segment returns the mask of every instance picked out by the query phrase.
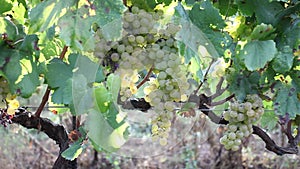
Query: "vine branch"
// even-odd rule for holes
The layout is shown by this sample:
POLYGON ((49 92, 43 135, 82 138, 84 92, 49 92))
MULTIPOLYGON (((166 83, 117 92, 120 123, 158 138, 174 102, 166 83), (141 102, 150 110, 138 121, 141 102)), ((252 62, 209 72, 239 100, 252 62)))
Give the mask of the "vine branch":
POLYGON ((36 129, 41 131, 45 133, 48 137, 52 139, 58 144, 60 148, 59 155, 54 164, 53 169, 66 169, 75 168, 73 163, 75 162, 67 160, 61 156, 61 153, 69 147, 68 138, 67 132, 66 132, 65 128, 61 125, 55 124, 50 120, 49 119, 30 115, 31 113, 26 111, 24 113, 16 115, 12 118, 12 122, 18 124, 19 124, 26 128, 31 129, 36 129))
POLYGON ((137 89, 139 89, 145 82, 149 80, 149 76, 150 77, 152 72, 154 68, 154 66, 152 65, 147 74, 141 82, 137 85, 137 89))
POLYGON ((195 96, 196 95, 202 86, 203 84, 206 80, 206 78, 211 67, 215 60, 216 59, 212 59, 212 60, 209 65, 206 72, 205 73, 204 78, 203 76, 203 81, 201 81, 198 87, 194 92, 195 96))
MULTIPOLYGON (((40 117, 41 114, 43 109, 44 109, 45 106, 48 101, 51 90, 49 86, 48 86, 45 93, 39 106, 35 114, 36 117, 40 117)), ((68 46, 64 46, 62 51, 60 55, 60 59, 63 59, 64 58, 66 53, 68 49, 68 46)))
POLYGON ((48 86, 45 93, 39 106, 35 114, 36 117, 40 117, 41 113, 45 106, 48 100, 51 90, 49 87, 50 86, 48 86))

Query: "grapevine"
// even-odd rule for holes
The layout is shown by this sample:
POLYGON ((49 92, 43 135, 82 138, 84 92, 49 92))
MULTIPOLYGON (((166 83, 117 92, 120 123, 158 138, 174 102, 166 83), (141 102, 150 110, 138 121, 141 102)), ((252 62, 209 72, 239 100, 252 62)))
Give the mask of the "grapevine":
MULTIPOLYGON (((129 124, 131 115, 127 109, 135 109, 133 117, 140 116, 149 120, 143 131, 147 137, 151 136, 154 145, 158 143, 166 147, 179 144, 173 142, 174 135, 169 132, 181 127, 178 121, 196 117, 207 117, 215 124, 226 125, 224 134, 220 139, 220 153, 222 148, 235 151, 239 150, 245 139, 252 134, 256 135, 266 144, 266 149, 279 155, 288 154, 297 154, 300 141, 300 37, 299 11, 300 3, 296 1, 288 1, 252 0, 251 2, 239 0, 234 1, 192 0, 181 1, 167 0, 149 0, 145 1, 131 0, 99 1, 95 0, 43 1, 18 1, 6 0, 1 3, 0 19, 0 124, 5 127, 12 123, 19 124, 29 129, 33 128, 44 133, 58 144, 60 148, 54 168, 76 168, 76 159, 86 148, 87 141, 97 151, 114 152, 121 148, 137 130, 129 130, 137 127, 129 124), (55 111, 58 117, 64 113, 71 113, 72 129, 53 123, 44 112, 50 103, 64 109, 55 111), (27 99, 44 86, 46 90, 37 105, 27 106, 38 109, 33 113, 20 101, 20 97, 27 99), (278 128, 287 138, 287 142, 281 146, 267 132, 278 128), (215 113, 222 107, 223 114, 215 113)), ((187 146, 188 138, 184 138, 183 144, 187 146)), ((189 168, 202 168, 197 165, 189 168)))

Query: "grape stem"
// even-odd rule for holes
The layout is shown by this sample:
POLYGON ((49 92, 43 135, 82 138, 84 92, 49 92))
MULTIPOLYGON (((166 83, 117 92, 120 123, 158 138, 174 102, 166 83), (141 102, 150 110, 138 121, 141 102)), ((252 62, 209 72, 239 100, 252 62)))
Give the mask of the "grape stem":
MULTIPOLYGON (((40 117, 41 114, 43 109, 44 109, 45 106, 48 101, 51 90, 49 86, 48 86, 45 93, 39 106, 35 114, 36 117, 40 117)), ((60 55, 60 59, 63 59, 64 58, 66 53, 68 49, 68 46, 64 46, 64 47, 60 55)))
POLYGON ((205 73, 204 78, 203 76, 203 81, 201 81, 198 87, 194 92, 195 95, 198 93, 203 84, 207 79, 206 78, 211 67, 215 60, 216 59, 212 59, 212 60, 209 65, 206 72, 205 73))
POLYGON ((232 99, 235 95, 233 94, 229 96, 222 100, 214 102, 211 103, 210 106, 215 106, 223 104, 228 101, 232 99))
POLYGON ((145 82, 149 80, 149 78, 151 75, 154 68, 154 66, 152 65, 147 74, 141 82, 137 85, 137 89, 139 89, 145 82))
POLYGON ((222 85, 224 81, 224 77, 221 77, 216 87, 216 93, 210 96, 212 99, 216 99, 215 98, 220 96, 228 89, 229 85, 228 85, 224 88, 222 88, 222 85))

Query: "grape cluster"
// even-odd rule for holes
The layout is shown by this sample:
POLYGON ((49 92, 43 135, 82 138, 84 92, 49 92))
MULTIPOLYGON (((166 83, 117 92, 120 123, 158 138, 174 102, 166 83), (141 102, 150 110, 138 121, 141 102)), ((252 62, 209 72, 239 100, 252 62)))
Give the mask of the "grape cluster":
POLYGON ((224 137, 220 138, 220 143, 224 145, 226 149, 230 149, 234 151, 237 151, 242 142, 243 137, 248 137, 253 131, 252 127, 253 123, 254 123, 259 120, 259 119, 264 112, 263 106, 261 98, 257 95, 248 95, 246 98, 246 102, 242 103, 237 102, 233 102, 230 106, 230 110, 226 111, 225 111, 223 115, 225 120, 229 121, 228 128, 228 130, 224 133, 224 137))
POLYGON ((156 115, 156 118, 152 120, 152 129, 151 127, 152 135, 152 140, 154 141, 159 140, 160 145, 164 145, 163 146, 167 144, 167 139, 169 135, 169 133, 171 129, 171 113, 169 112, 165 112, 163 113, 159 113, 157 117, 156 115))
POLYGON ((182 59, 178 52, 175 35, 180 29, 180 27, 171 23, 166 24, 166 26, 162 26, 158 23, 162 17, 161 11, 151 13, 133 6, 131 10, 127 10, 124 14, 123 19, 123 30, 122 39, 116 42, 108 42, 101 36, 101 29, 97 34, 97 46, 94 55, 102 60, 104 66, 110 66, 114 73, 119 75, 122 81, 122 86, 120 91, 121 101, 125 101, 130 97, 137 92, 137 84, 141 80, 139 73, 145 70, 150 71, 155 78, 148 79, 147 85, 144 89, 145 99, 154 109, 157 115, 153 121, 152 133, 153 137, 160 137, 160 143, 164 146, 167 137, 162 137, 162 135, 166 136, 171 125, 169 114, 175 109, 175 102, 186 101, 189 88, 189 84, 187 81, 187 69, 184 64, 182 59))

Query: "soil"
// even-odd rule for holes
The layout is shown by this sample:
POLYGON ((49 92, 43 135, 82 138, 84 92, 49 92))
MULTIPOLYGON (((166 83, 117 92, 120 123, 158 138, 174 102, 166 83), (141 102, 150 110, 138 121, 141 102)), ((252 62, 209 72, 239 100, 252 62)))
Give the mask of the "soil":
MULTIPOLYGON (((268 151, 264 147, 264 143, 258 137, 252 136, 245 140, 243 147, 239 151, 235 152, 225 150, 218 141, 222 134, 222 129, 209 122, 205 117, 200 117, 200 119, 194 123, 193 127, 188 134, 170 148, 154 156, 146 158, 142 158, 124 157, 107 153, 96 152, 90 146, 78 157, 78 169, 98 169, 103 168, 107 169, 111 168, 132 169, 166 169, 170 168, 174 169, 213 168, 232 168, 261 169, 265 168, 284 169, 288 169, 299 168, 300 164, 300 157, 297 155, 288 155, 280 156, 268 151)), ((46 169, 51 168, 57 158, 59 149, 57 145, 44 134, 33 130, 29 130, 14 124, 6 128, 1 127, 0 132, 1 141, 0 146, 0 160, 1 168, 14 169, 46 169)), ((272 131, 272 137, 279 145, 286 141, 279 131, 272 131)), ((152 151, 155 154, 160 148, 152 151)), ((136 145, 136 151, 138 151, 139 145, 136 145)))

